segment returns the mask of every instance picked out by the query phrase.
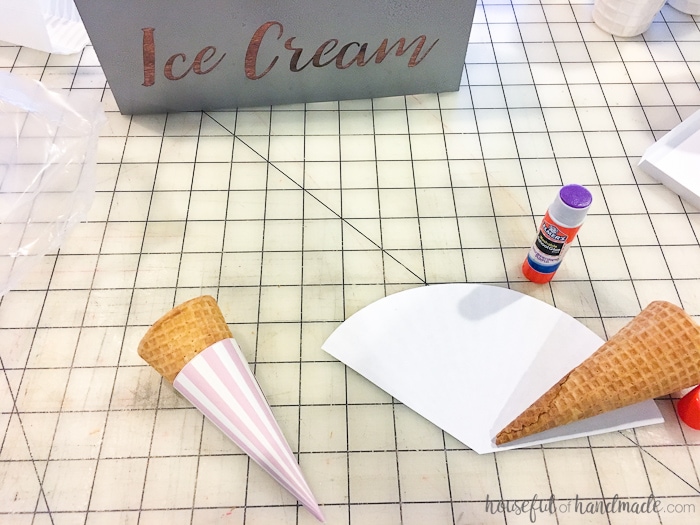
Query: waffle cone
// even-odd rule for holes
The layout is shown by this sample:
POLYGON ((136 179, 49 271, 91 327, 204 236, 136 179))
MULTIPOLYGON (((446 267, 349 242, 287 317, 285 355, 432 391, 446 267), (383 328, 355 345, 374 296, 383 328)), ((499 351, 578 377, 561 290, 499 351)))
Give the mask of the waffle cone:
POLYGON ((152 325, 138 345, 138 354, 171 383, 183 367, 200 352, 212 345, 227 338, 231 338, 232 334, 214 298, 210 296, 201 296, 190 300, 172 309, 152 325))
POLYGON ((575 368, 495 436, 497 445, 633 404, 673 393, 700 383, 700 327, 682 309, 668 302, 658 301, 652 303, 582 363, 575 368))

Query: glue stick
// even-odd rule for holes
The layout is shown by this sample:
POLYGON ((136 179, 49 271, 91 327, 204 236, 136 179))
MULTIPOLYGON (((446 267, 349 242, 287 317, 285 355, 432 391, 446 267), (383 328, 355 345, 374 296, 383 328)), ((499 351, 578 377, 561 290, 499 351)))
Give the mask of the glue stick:
POLYGON ((549 207, 541 223, 535 240, 522 266, 522 271, 525 277, 534 283, 547 283, 553 278, 584 220, 592 201, 592 195, 587 189, 579 185, 571 184, 561 188, 555 199, 549 207))

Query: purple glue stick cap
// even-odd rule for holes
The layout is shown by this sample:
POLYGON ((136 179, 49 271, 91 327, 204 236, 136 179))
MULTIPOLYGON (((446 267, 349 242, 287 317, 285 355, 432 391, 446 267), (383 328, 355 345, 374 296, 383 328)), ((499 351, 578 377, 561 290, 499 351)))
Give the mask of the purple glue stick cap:
POLYGON ((572 208, 581 209, 590 207, 592 200, 592 195, 585 187, 574 184, 563 186, 559 193, 561 199, 563 203, 572 208))
POLYGON ((550 209, 550 215, 564 226, 571 227, 579 226, 583 222, 592 203, 592 195, 585 187, 574 184, 570 184, 561 188, 557 196, 550 209))

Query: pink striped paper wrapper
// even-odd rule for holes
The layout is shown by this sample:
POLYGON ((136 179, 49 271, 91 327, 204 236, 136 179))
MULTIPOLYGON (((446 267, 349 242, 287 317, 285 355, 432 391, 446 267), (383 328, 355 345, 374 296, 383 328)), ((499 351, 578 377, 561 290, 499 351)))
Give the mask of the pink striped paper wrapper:
POLYGON ((257 463, 293 495, 320 521, 325 521, 323 515, 277 422, 262 391, 235 339, 225 339, 202 351, 186 365, 175 378, 173 386, 257 463))

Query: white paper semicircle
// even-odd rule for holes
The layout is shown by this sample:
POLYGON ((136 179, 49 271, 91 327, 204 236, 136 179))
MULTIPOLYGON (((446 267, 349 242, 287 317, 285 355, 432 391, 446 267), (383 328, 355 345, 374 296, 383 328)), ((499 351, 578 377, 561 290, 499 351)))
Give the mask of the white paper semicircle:
POLYGON ((397 293, 376 301, 351 316, 335 330, 322 346, 324 350, 427 419, 478 453, 485 453, 662 422, 663 418, 652 400, 562 427, 498 448, 493 441, 495 434, 567 373, 600 347, 603 340, 580 322, 555 307, 524 294, 502 287, 465 283, 424 286, 397 293))

